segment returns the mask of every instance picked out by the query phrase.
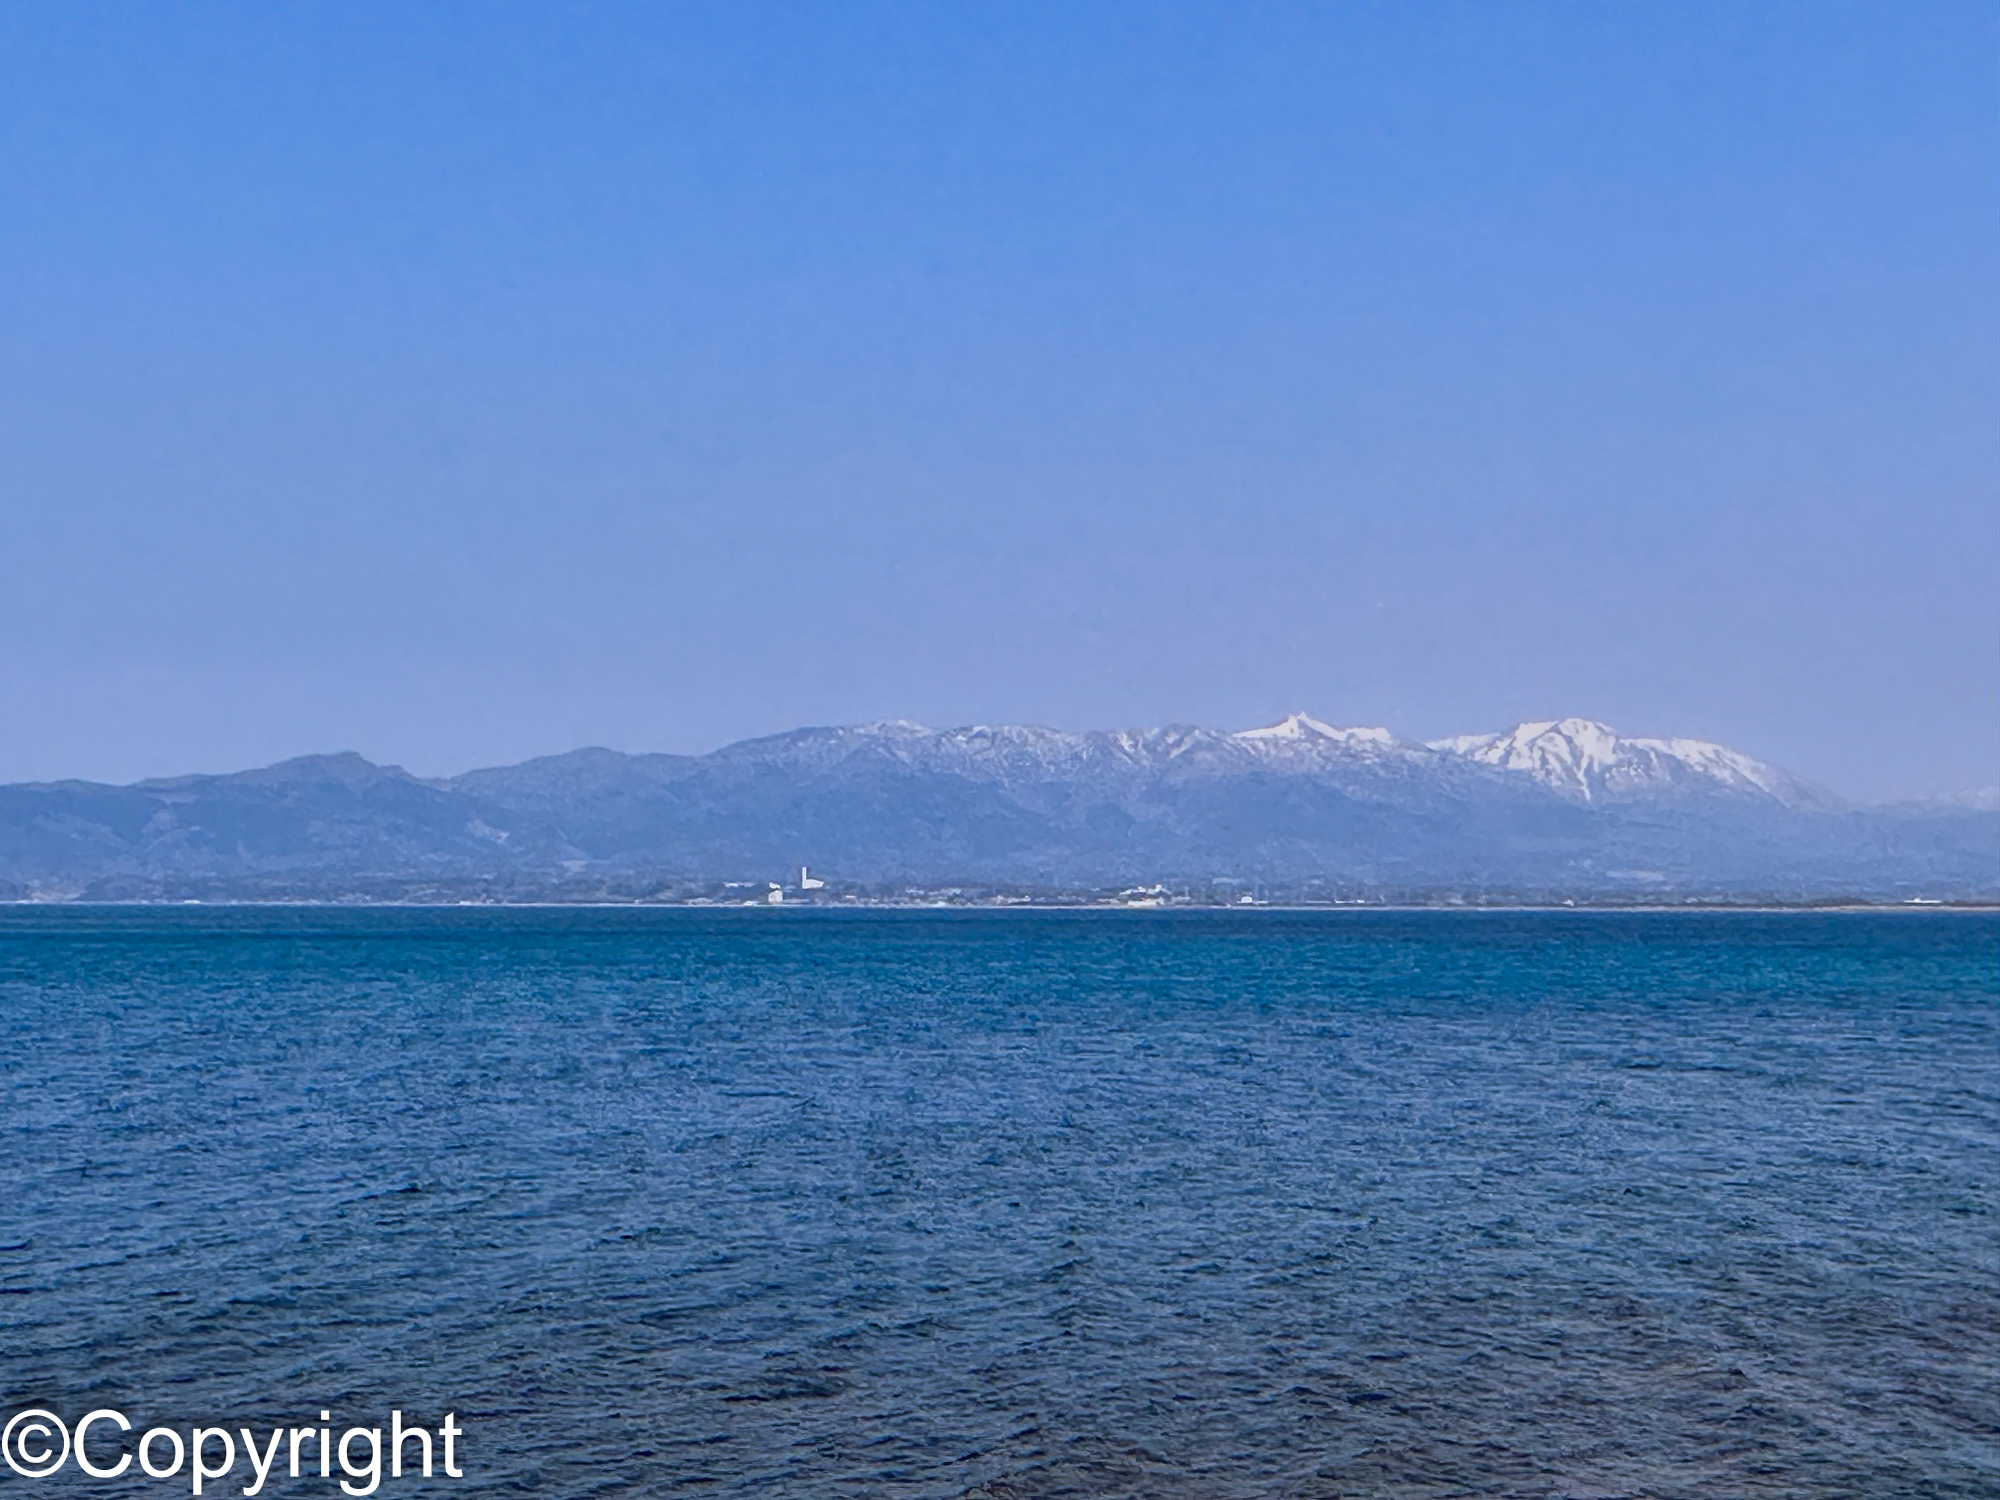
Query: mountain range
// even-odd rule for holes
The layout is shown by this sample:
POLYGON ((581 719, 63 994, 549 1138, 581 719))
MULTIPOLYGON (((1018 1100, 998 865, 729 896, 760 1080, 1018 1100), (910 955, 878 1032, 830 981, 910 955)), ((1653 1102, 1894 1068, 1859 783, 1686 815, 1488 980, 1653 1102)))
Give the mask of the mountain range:
POLYGON ((827 882, 815 900, 953 887, 984 892, 1076 893, 1139 885, 1219 900, 1238 892, 1296 899, 1531 900, 1988 900, 2000 895, 2000 815, 1987 798, 1866 808, 1726 747, 1698 740, 1626 738, 1581 718, 1524 723, 1509 731, 1415 743, 1378 728, 1339 728, 1297 713, 1272 726, 1233 733, 1193 727, 1084 732, 1000 725, 937 730, 906 722, 798 730, 691 756, 589 749, 433 780, 347 754, 303 757, 256 770, 110 785, 75 781, 0 786, 0 897, 15 899, 732 899, 746 884, 765 892, 807 866, 827 882))

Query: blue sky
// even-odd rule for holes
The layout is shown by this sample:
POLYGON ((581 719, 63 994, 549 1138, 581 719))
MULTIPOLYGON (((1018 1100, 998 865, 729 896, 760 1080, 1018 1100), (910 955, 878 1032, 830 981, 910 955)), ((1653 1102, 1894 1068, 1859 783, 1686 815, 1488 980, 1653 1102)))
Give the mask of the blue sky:
POLYGON ((1425 737, 1571 713, 1726 742, 1863 797, 1923 795, 2000 781, 2000 23, 1991 4, 1482 4, 1294 6, 12 5, 0 10, 0 695, 0 779, 217 770, 343 747, 434 774, 587 744, 688 751, 800 724, 869 720, 1250 726, 1294 708, 1425 737))

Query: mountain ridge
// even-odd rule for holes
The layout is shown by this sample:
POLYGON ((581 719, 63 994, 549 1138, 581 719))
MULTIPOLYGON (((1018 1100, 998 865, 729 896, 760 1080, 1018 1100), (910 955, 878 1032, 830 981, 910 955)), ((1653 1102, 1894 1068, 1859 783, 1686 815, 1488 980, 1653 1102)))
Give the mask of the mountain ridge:
POLYGON ((217 775, 158 778, 121 787, 79 781, 0 786, 0 894, 19 899, 168 898, 174 891, 259 896, 411 891, 533 894, 590 887, 694 893, 719 883, 767 878, 809 864, 848 891, 911 883, 1063 892, 1141 881, 1430 896, 1629 898, 1632 894, 1800 899, 1981 898, 2000 892, 2000 815, 1974 805, 1860 809, 1793 775, 1710 741, 1624 737, 1590 719, 1526 721, 1504 732, 1417 742, 1376 727, 1340 727, 1298 712, 1272 725, 1232 732, 1187 725, 1087 732, 1002 724, 933 729, 907 721, 802 728, 727 745, 702 755, 629 754, 596 747, 430 779, 344 751, 217 775))

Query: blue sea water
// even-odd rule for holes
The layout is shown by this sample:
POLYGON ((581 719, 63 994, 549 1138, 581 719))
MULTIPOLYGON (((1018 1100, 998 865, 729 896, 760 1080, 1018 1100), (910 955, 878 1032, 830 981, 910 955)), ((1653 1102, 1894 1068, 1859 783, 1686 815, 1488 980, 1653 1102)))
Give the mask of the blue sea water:
MULTIPOLYGON (((1014 1497, 1995 1496, 2000 1479, 2000 919, 1980 914, 817 913, 800 911, 0 908, 0 1410, 118 1408, 140 1426, 374 1424, 458 1415, 464 1479, 383 1479, 380 1495, 1014 1497)), ((0 1473, 7 1494, 182 1494, 189 1477, 83 1482, 72 1467, 43 1482, 0 1473)), ((263 1495, 339 1494, 314 1468, 263 1495)))

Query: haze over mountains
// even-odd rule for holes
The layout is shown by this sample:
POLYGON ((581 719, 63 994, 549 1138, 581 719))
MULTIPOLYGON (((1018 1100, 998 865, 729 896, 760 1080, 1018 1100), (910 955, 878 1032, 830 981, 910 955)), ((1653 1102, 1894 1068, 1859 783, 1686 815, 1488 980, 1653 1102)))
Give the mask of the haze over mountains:
POLYGON ((1298 713, 1271 727, 1233 733, 1190 727, 1084 733, 998 725, 936 730, 905 722, 799 730, 692 756, 586 750, 431 780, 349 754, 305 757, 256 770, 112 786, 78 781, 0 787, 0 895, 16 899, 737 899, 730 883, 783 881, 806 865, 830 883, 814 900, 890 894, 910 887, 1060 893, 1154 884, 1198 898, 1474 900, 1671 900, 1984 899, 2000 894, 2000 814, 1976 801, 1863 808, 1728 748, 1690 739, 1628 739, 1586 719, 1524 723, 1507 732, 1416 743, 1376 728, 1338 728, 1298 713))

